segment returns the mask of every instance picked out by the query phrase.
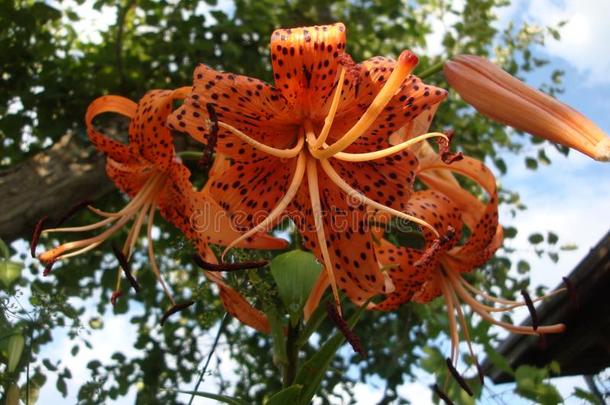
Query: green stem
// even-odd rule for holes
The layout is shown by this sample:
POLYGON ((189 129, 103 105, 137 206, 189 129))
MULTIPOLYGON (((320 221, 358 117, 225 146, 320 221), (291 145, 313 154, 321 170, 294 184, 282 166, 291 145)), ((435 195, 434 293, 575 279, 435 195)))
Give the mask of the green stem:
POLYGON ((284 389, 292 385, 295 379, 298 366, 298 357, 299 349, 297 345, 298 333, 298 324, 296 327, 292 327, 289 322, 287 334, 286 345, 286 358, 287 362, 285 365, 283 372, 283 383, 284 389))
POLYGON ((192 151, 182 151, 177 153, 177 156, 184 159, 195 159, 193 160, 199 159, 203 157, 203 153, 202 152, 192 151))
POLYGON ((445 60, 442 61, 437 63, 425 70, 420 74, 417 76, 422 80, 427 78, 437 73, 442 70, 443 66, 444 66, 445 60))

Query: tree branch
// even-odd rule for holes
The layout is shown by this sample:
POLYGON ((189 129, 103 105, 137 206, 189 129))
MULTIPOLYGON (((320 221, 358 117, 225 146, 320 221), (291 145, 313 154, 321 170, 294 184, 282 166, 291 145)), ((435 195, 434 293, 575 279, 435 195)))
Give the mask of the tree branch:
POLYGON ((0 173, 0 238, 8 242, 20 237, 29 238, 36 222, 44 215, 48 215, 51 222, 56 221, 67 213, 72 206, 86 199, 96 199, 112 190, 112 184, 106 177, 104 167, 105 158, 91 146, 84 147, 72 139, 72 135, 68 134, 64 136, 48 150, 40 153, 15 167, 0 173))

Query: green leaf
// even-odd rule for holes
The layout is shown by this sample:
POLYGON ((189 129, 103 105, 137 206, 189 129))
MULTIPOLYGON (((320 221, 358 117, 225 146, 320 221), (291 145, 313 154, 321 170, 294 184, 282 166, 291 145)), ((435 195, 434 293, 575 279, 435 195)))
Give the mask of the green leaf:
POLYGON ((322 267, 313 254, 300 250, 294 250, 275 257, 270 264, 271 269, 271 273, 278 287, 278 292, 294 324, 300 318, 302 310, 311 291, 321 271, 322 267))
POLYGON ((8 259, 10 256, 10 251, 8 247, 4 241, 0 238, 0 256, 6 259, 8 259))
POLYGON ((523 260, 520 260, 517 264, 517 270, 519 273, 520 274, 524 274, 530 271, 531 268, 528 262, 523 260))
POLYGON ((596 405, 600 405, 602 404, 597 397, 592 393, 586 391, 580 388, 576 387, 574 390, 573 395, 578 398, 586 401, 592 404, 596 405))
POLYGON ((265 405, 283 405, 292 403, 296 403, 299 399, 299 396, 303 387, 302 385, 293 385, 276 393, 269 398, 265 403, 265 405))
POLYGON ((552 232, 548 232, 547 237, 547 242, 550 244, 555 244, 557 243, 559 239, 557 235, 558 234, 556 234, 552 232))
POLYGON ((56 384, 56 387, 59 392, 61 392, 62 396, 65 397, 67 396, 67 385, 64 378, 62 377, 58 377, 56 384))
POLYGON ((578 249, 578 246, 575 244, 565 244, 560 247, 560 250, 565 251, 573 251, 578 249))
POLYGON ((526 167, 531 170, 536 170, 538 167, 538 162, 533 158, 529 158, 529 157, 525 159, 525 161, 526 167))
POLYGON ((8 344, 8 355, 7 370, 9 373, 13 372, 18 364, 22 354, 25 342, 23 335, 19 334, 15 334, 10 337, 8 344))
MULTIPOLYGON (((337 351, 345 341, 345 337, 340 333, 336 333, 324 343, 312 357, 305 362, 299 371, 295 379, 295 385, 302 385, 303 387, 300 398, 299 404, 308 405, 318 389, 321 382, 337 351)), ((368 302, 357 309, 347 322, 350 328, 353 328, 361 315, 368 304, 368 302)))
POLYGON ((0 259, 0 281, 7 289, 11 286, 13 282, 20 278, 23 267, 24 266, 20 263, 1 258, 0 259))
POLYGON ((197 396, 214 400, 231 405, 247 405, 247 403, 237 398, 230 397, 228 396, 199 391, 172 390, 167 390, 169 391, 184 394, 197 396))
POLYGON ((544 237, 539 233, 533 233, 535 234, 531 234, 528 239, 530 243, 534 244, 538 244, 542 242, 544 239, 544 237))
POLYGON ((489 345, 485 345, 485 352, 489 360, 496 368, 509 374, 510 375, 514 375, 515 373, 506 358, 489 345))

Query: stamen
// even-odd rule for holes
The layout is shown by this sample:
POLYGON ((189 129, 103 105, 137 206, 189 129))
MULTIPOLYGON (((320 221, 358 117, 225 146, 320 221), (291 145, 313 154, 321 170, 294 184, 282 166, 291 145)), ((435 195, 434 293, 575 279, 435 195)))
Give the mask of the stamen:
POLYGON ((290 149, 280 149, 268 146, 255 140, 236 128, 222 121, 218 121, 218 126, 228 130, 239 138, 253 147, 263 152, 275 157, 288 159, 293 158, 298 155, 302 148, 304 143, 304 138, 300 136, 296 146, 290 149))
POLYGON ((31 257, 33 258, 37 257, 35 252, 37 247, 44 223, 48 218, 49 217, 45 215, 37 222, 34 228, 33 234, 31 239, 30 248, 31 257))
POLYGON ((532 322, 532 327, 535 332, 538 328, 538 316, 533 303, 529 294, 526 290, 522 289, 521 294, 523 297, 527 306, 532 322))
POLYGON ((322 168, 330 179, 334 183, 351 197, 357 198, 362 203, 371 206, 376 209, 409 221, 416 223, 429 229, 433 232, 436 237, 440 236, 434 227, 426 222, 418 218, 386 206, 370 199, 360 192, 354 189, 339 176, 326 159, 324 159, 319 161, 322 168))
POLYGON ((330 157, 339 152, 341 152, 357 140, 370 127, 393 97, 396 92, 403 83, 406 77, 410 74, 417 64, 418 60, 417 56, 409 51, 404 51, 399 57, 395 67, 384 86, 379 92, 368 108, 355 125, 349 130, 337 141, 325 149, 311 152, 317 159, 325 159, 330 157))
POLYGON ((214 272, 228 272, 251 269, 260 268, 268 265, 269 261, 267 260, 245 262, 235 263, 222 263, 216 264, 205 261, 199 254, 193 255, 193 259, 198 266, 204 270, 214 272))
POLYGON ((366 358, 366 352, 363 347, 360 339, 351 329, 343 317, 339 313, 335 304, 330 301, 327 301, 327 314, 329 318, 344 336, 355 352, 366 358))
POLYGON ((93 203, 89 200, 85 200, 75 205, 71 208, 68 211, 57 223, 56 227, 58 227, 82 209, 93 203))
POLYGON ((140 285, 134 277, 131 270, 131 266, 127 258, 123 253, 117 246, 113 244, 112 246, 113 252, 118 261, 120 266, 125 274, 127 279, 133 288, 136 293, 139 293, 140 289, 140 285))
MULTIPOLYGON (((151 206, 148 218, 147 229, 148 255, 151 267, 152 270, 158 282, 160 283, 165 294, 173 305, 176 305, 175 301, 173 297, 170 293, 161 275, 155 258, 154 251, 154 245, 152 235, 152 227, 154 219, 155 211, 155 207, 151 206)), ((173 312, 167 315, 167 316, 171 315, 173 312)))
POLYGON ((310 145, 310 150, 316 150, 320 148, 325 142, 328 136, 334 120, 338 106, 341 96, 346 70, 343 66, 342 68, 341 66, 338 81, 333 97, 329 111, 325 119, 324 125, 317 140, 310 145))
POLYGON ((450 358, 446 358, 446 363, 449 370, 451 374, 456 381, 460 386, 468 395, 472 397, 474 394, 472 390, 468 385, 467 383, 454 366, 453 367, 452 361, 450 358))
POLYGON ((307 175, 310 198, 318 242, 324 261, 324 266, 331 286, 336 307, 338 308, 339 314, 341 314, 339 294, 326 241, 319 191, 318 177, 317 172, 317 163, 315 159, 307 159, 307 175))
POLYGON ((170 316, 187 308, 191 306, 196 302, 194 301, 186 301, 188 302, 178 303, 180 304, 175 304, 168 310, 164 313, 160 321, 161 326, 163 326, 165 322, 170 316))
POLYGON ((443 392, 437 384, 432 385, 432 389, 436 395, 448 405, 454 405, 453 401, 443 392))
POLYGON ((484 384, 484 375, 483 373, 477 357, 473 349, 469 330, 468 325, 466 322, 464 314, 461 307, 461 304, 458 299, 453 290, 451 290, 452 296, 456 305, 456 309, 458 314, 458 318, 469 350, 470 355, 476 367, 479 378, 482 385, 484 384))
MULTIPOLYGON (((488 300, 493 302, 503 304, 507 306, 495 308, 497 307, 493 307, 487 306, 483 304, 487 311, 492 312, 505 312, 520 307, 527 305, 525 302, 514 301, 492 296, 479 289, 475 287, 471 284, 467 282, 464 278, 460 277, 460 281, 464 286, 475 294, 479 295, 488 300)), ((536 298, 531 301, 534 303, 536 303, 545 299, 549 298, 567 290, 564 288, 560 288, 544 295, 536 298)))
POLYGON ((146 203, 142 209, 141 209, 133 223, 126 239, 124 243, 123 249, 128 259, 130 259, 143 223, 144 219, 149 208, 152 208, 153 212, 156 207, 153 203, 146 203))
POLYGON ((565 329, 565 324, 557 324, 546 326, 539 326, 535 332, 531 327, 516 326, 502 321, 499 321, 494 318, 468 293, 457 279, 456 275, 452 274, 452 272, 448 272, 447 275, 453 287, 454 291, 456 291, 459 297, 484 319, 489 322, 512 332, 529 335, 537 335, 545 333, 562 333, 565 329))
POLYGON ((260 232, 266 231, 269 226, 278 218, 283 214, 286 208, 295 197, 301 185, 304 175, 306 163, 305 153, 301 153, 298 158, 293 178, 286 193, 282 199, 278 202, 276 206, 263 221, 230 243, 224 250, 220 258, 224 260, 224 257, 229 250, 241 242, 260 232))
POLYGON ((454 306, 459 306, 459 302, 455 302, 452 296, 451 289, 447 285, 446 281, 442 275, 440 275, 440 284, 442 292, 445 298, 446 303, 446 307, 449 324, 450 333, 451 341, 451 361, 456 361, 459 347, 459 338, 455 316, 454 306))
POLYGON ((354 162, 361 162, 374 160, 383 158, 408 148, 418 143, 430 138, 438 138, 447 139, 445 134, 437 132, 433 132, 418 136, 393 146, 373 152, 359 153, 350 153, 342 152, 336 153, 333 157, 340 160, 354 162))

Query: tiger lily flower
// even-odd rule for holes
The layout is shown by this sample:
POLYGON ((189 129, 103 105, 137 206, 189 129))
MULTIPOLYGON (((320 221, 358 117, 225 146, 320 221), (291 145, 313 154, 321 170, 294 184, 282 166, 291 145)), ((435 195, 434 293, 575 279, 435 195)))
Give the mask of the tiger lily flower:
POLYGON ((458 326, 459 322, 473 359, 476 363, 476 357, 472 348, 461 302, 465 303, 484 320, 515 333, 537 335, 562 332, 565 328, 563 324, 527 327, 514 325, 494 319, 492 313, 509 311, 529 303, 494 297, 478 289, 463 278, 462 274, 470 272, 488 261, 502 244, 502 228, 498 223, 498 198, 495 179, 491 172, 482 162, 466 157, 450 164, 445 164, 432 149, 419 150, 420 166, 417 177, 430 188, 414 194, 408 204, 408 212, 432 223, 442 235, 439 239, 425 229, 424 236, 428 248, 424 251, 408 247, 397 247, 383 239, 377 249, 377 254, 381 264, 386 269, 396 289, 379 303, 371 305, 371 309, 391 310, 408 301, 426 303, 442 294, 446 302, 452 347, 451 352, 451 362, 457 361, 459 341, 458 326), (488 200, 485 204, 462 188, 451 173, 460 174, 478 183, 488 194, 488 200), (472 233, 463 244, 459 244, 464 226, 472 233), (499 306, 488 305, 476 299, 476 295, 499 306))
MULTIPOLYGON (((93 224, 76 227, 45 229, 42 234, 63 232, 74 233, 102 230, 98 235, 62 244, 39 255, 40 261, 49 267, 57 261, 78 255, 94 249, 132 222, 131 228, 121 250, 119 260, 127 263, 132 254, 141 230, 145 223, 150 266, 168 299, 175 306, 175 301, 162 277, 155 259, 152 232, 155 214, 158 208, 162 217, 183 231, 189 239, 198 241, 201 246, 210 243, 225 244, 239 237, 239 233, 226 226, 199 226, 195 213, 200 212, 215 220, 222 220, 224 212, 203 193, 195 191, 189 179, 191 173, 175 154, 171 134, 164 123, 172 108, 173 100, 185 97, 186 89, 150 91, 137 103, 119 96, 103 96, 91 102, 86 114, 87 133, 94 146, 107 156, 106 173, 119 189, 130 197, 129 203, 120 211, 112 213, 89 207, 95 213, 104 218, 93 224), (130 119, 128 146, 106 136, 94 128, 93 121, 96 116, 109 112, 117 113, 130 119)), ((285 242, 263 235, 263 239, 247 241, 242 246, 281 248, 285 246, 285 242)), ((121 274, 119 271, 113 301, 120 295, 121 274)), ((131 275, 127 274, 129 280, 133 280, 131 275)))
POLYGON ((275 86, 248 77, 217 71, 204 65, 196 67, 192 92, 167 121, 170 127, 187 133, 205 144, 208 140, 211 121, 206 106, 211 104, 217 113, 218 136, 217 151, 232 159, 233 165, 211 183, 210 193, 246 232, 230 244, 227 249, 253 234, 269 229, 286 216, 292 218, 303 237, 305 247, 312 250, 325 267, 325 277, 330 284, 338 307, 340 288, 357 304, 385 289, 386 283, 377 263, 371 236, 366 232, 368 209, 414 222, 435 232, 431 225, 404 212, 406 198, 411 192, 417 161, 408 148, 427 138, 446 138, 442 133, 428 133, 393 146, 388 142, 390 135, 446 98, 446 91, 425 84, 411 73, 417 62, 417 56, 405 50, 396 61, 378 56, 356 65, 345 51, 346 42, 345 25, 338 23, 333 25, 275 30, 270 43, 275 86), (346 219, 345 224, 336 224, 337 216, 346 219))
POLYGON ((468 103, 482 114, 498 122, 577 150, 598 161, 610 161, 610 138, 596 125, 577 111, 540 91, 527 85, 484 58, 473 55, 459 55, 444 63, 444 73, 449 83, 460 95, 468 103))

